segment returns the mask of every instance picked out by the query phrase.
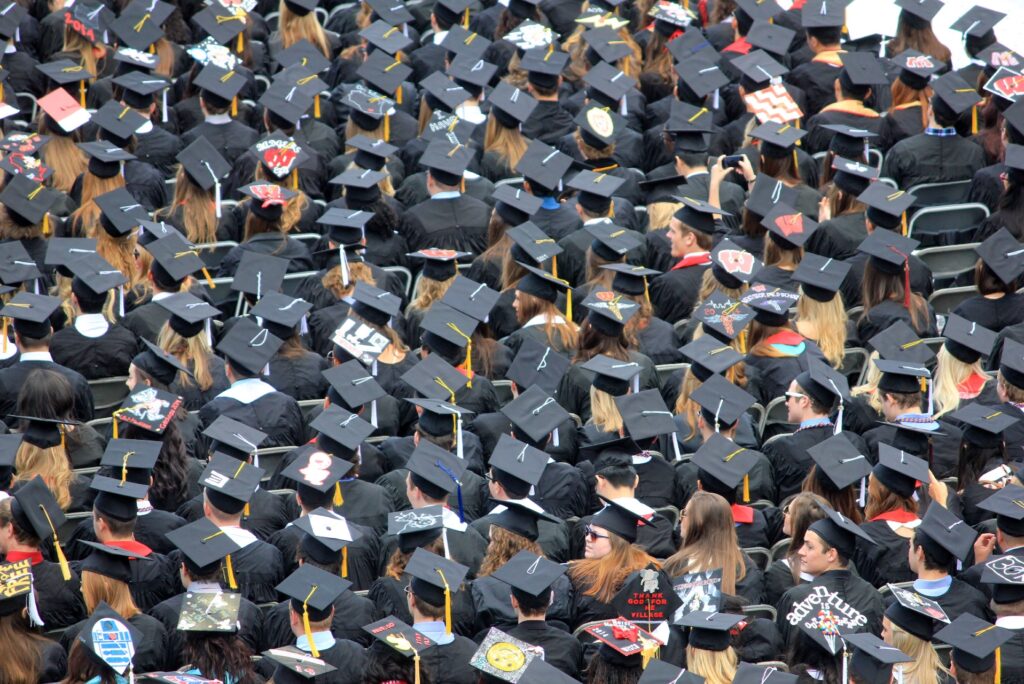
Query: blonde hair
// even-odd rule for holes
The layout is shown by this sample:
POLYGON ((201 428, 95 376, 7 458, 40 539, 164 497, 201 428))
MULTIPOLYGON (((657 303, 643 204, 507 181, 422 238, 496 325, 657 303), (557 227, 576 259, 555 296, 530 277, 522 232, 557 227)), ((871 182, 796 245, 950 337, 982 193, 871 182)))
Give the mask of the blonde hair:
POLYGON ((493 114, 488 117, 485 131, 484 150, 495 153, 510 169, 514 169, 522 158, 528 147, 527 141, 518 128, 508 128, 498 122, 493 114))
POLYGON ((102 213, 94 198, 125 186, 124 177, 119 173, 109 178, 102 178, 92 173, 86 168, 82 176, 82 185, 80 205, 70 216, 71 224, 78 223, 78 236, 88 236, 92 230, 99 227, 99 220, 102 213))
POLYGON ((875 412, 880 414, 882 411, 881 396, 878 390, 878 386, 881 376, 881 372, 874 363, 879 357, 878 351, 872 351, 869 357, 867 365, 867 373, 864 383, 856 387, 851 390, 851 396, 866 396, 868 403, 875 412))
POLYGON ((944 681, 949 681, 951 674, 949 669, 942 663, 931 642, 919 638, 910 634, 890 620, 892 635, 892 646, 900 650, 911 658, 910 662, 903 665, 903 684, 938 684, 944 681))
MULTIPOLYGON (((376 185, 382 193, 390 196, 394 195, 395 191, 392 180, 391 174, 386 165, 379 170, 384 174, 383 178, 376 185)), ((364 170, 353 161, 348 164, 348 169, 364 170)), ((357 152, 356 148, 350 145, 346 145, 346 154, 357 152)))
POLYGON ((176 357, 185 365, 192 361, 192 375, 178 371, 177 380, 184 387, 195 385, 204 391, 209 389, 213 384, 214 380, 210 366, 210 358, 212 352, 203 333, 187 338, 183 337, 173 330, 166 322, 159 333, 157 345, 166 352, 176 357))
POLYGON ((31 481, 37 475, 41 477, 57 501, 60 508, 66 511, 70 507, 72 500, 70 488, 74 476, 65 447, 61 445, 45 448, 38 447, 24 440, 19 446, 16 454, 14 483, 31 481))
POLYGON ((711 268, 705 270, 702 276, 700 288, 698 295, 698 302, 703 302, 716 292, 720 293, 734 301, 738 301, 750 286, 746 283, 742 283, 740 287, 735 289, 727 287, 718 280, 714 275, 711 268))
POLYGON ((90 570, 83 570, 81 574, 81 590, 87 609, 91 613, 100 602, 105 602, 123 618, 130 619, 141 612, 136 605, 131 595, 129 585, 125 582, 108 577, 90 570))
POLYGON ((386 125, 384 124, 389 115, 385 115, 384 119, 381 120, 381 124, 376 129, 365 129, 361 127, 354 122, 353 118, 349 118, 345 126, 345 139, 348 140, 360 135, 366 136, 372 140, 387 140, 384 134, 386 125))
POLYGON ((84 152, 79 148, 72 137, 53 135, 42 148, 40 155, 41 159, 45 166, 52 169, 53 173, 48 183, 53 188, 66 193, 70 192, 77 177, 87 171, 88 161, 84 152))
POLYGON ((340 264, 335 266, 325 273, 321 280, 321 285, 340 300, 351 295, 357 282, 363 282, 372 286, 376 286, 376 282, 373 277, 371 268, 364 261, 348 261, 349 275, 349 284, 347 288, 343 283, 340 264))
POLYGON ((187 239, 195 244, 215 243, 218 224, 215 212, 215 198, 212 190, 204 190, 189 177, 182 166, 177 173, 174 197, 170 205, 157 213, 158 218, 169 218, 178 206, 182 207, 182 221, 187 239))
POLYGON ((962 395, 959 386, 973 375, 980 375, 986 378, 986 384, 993 379, 982 367, 980 359, 972 364, 967 364, 953 356, 944 344, 938 351, 933 390, 934 406, 934 417, 938 417, 958 408, 962 399, 971 399, 975 396, 968 396, 962 395))
POLYGON ((690 398, 692 393, 702 385, 690 368, 688 367, 683 376, 679 393, 674 408, 674 413, 682 415, 690 430, 689 434, 682 437, 683 441, 688 441, 697 435, 697 414, 700 406, 690 398))
POLYGON ((732 684, 738 665, 738 658, 736 652, 731 646, 722 651, 714 651, 696 648, 688 645, 686 649, 686 662, 688 670, 704 678, 706 684, 732 684))
POLYGON ((135 252, 137 241, 136 233, 132 232, 120 237, 111 236, 103 227, 98 225, 93 228, 91 236, 97 239, 97 253, 105 259, 125 276, 128 282, 124 288, 132 289, 147 282, 144 276, 138 269, 135 257, 135 252))
POLYGON ((457 275, 442 281, 435 280, 431 278, 423 277, 420 280, 417 296, 407 307, 407 311, 414 310, 425 311, 430 308, 433 303, 440 300, 445 294, 454 282, 457 275))
MULTIPOLYGON (((94 83, 101 70, 100 62, 93 51, 95 45, 83 36, 76 32, 69 26, 65 26, 62 52, 77 52, 80 59, 80 64, 93 75, 88 81, 90 85, 94 83)), ((105 50, 101 43, 97 42, 95 46, 105 50)))
POLYGON ((648 209, 647 214, 648 218, 649 230, 657 230, 668 226, 675 213, 682 207, 682 203, 677 203, 665 201, 659 201, 648 204, 648 209))
POLYGON ((624 422, 612 395, 602 390, 597 389, 592 383, 589 391, 592 420, 593 424, 605 432, 619 434, 624 428, 624 422))
POLYGON ((279 25, 278 34, 281 41, 282 49, 287 49, 300 42, 304 39, 313 44, 329 61, 332 57, 329 42, 325 31, 321 26, 315 12, 311 12, 305 15, 299 15, 288 8, 285 0, 281 0, 279 7, 279 25))
MULTIPOLYGON (((291 232, 298 227, 303 213, 309 205, 310 201, 306 193, 299 188, 296 195, 285 203, 279 224, 281 233, 286 234, 291 232)), ((272 176, 268 176, 265 172, 262 164, 257 164, 254 176, 254 181, 265 181, 285 188, 289 186, 290 176, 283 179, 272 176)), ((251 202, 251 198, 246 199, 251 202)))
POLYGON ((847 336, 847 317, 842 298, 837 292, 829 302, 822 302, 807 296, 801 286, 801 295, 797 303, 796 328, 801 335, 815 341, 831 365, 837 369, 842 366, 847 336))

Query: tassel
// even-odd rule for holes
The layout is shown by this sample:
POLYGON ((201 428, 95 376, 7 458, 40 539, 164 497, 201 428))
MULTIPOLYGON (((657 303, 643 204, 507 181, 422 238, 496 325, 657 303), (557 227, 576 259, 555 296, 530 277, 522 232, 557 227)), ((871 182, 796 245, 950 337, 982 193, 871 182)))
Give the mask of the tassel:
POLYGON ((794 165, 794 175, 796 178, 800 178, 799 164, 797 151, 794 147, 792 154, 793 161, 794 165))
POLYGON ((51 232, 51 228, 48 213, 44 213, 42 225, 42 233, 44 237, 49 236, 51 232))
POLYGON ((250 517, 251 512, 249 503, 246 503, 244 508, 243 509, 243 518, 247 518, 250 517))
POLYGON ((414 684, 421 684, 420 673, 420 656, 418 652, 414 651, 414 684))
POLYGON ((222 216, 222 206, 221 189, 219 181, 215 183, 214 189, 215 191, 215 215, 219 220, 222 216))
POLYGON ((390 115, 385 113, 384 120, 384 129, 383 138, 385 142, 389 142, 390 138, 390 115))
POLYGON ((440 576, 444 586, 445 596, 445 622, 446 634, 452 634, 452 618, 451 595, 451 590, 443 572, 440 568, 435 568, 435 570, 440 576))
POLYGON ((335 482, 335 489, 333 499, 333 504, 335 507, 339 507, 343 506, 344 502, 343 495, 340 486, 340 482, 335 482))
POLYGON ((750 496, 749 475, 745 474, 743 478, 743 499, 744 503, 750 503, 750 496))
POLYGON ((69 565, 56 534, 55 533, 53 541, 54 546, 64 581, 70 581, 71 575, 69 565))
POLYGON ((866 478, 862 477, 860 481, 859 504, 862 509, 866 506, 866 478))
POLYGON ((320 655, 315 645, 310 624, 308 609, 308 601, 318 589, 318 585, 313 585, 303 604, 303 625, 304 633, 309 643, 310 651, 311 655, 315 658, 319 658, 320 655))
POLYGON ((123 284, 122 286, 118 286, 118 301, 119 317, 124 319, 125 313, 125 296, 123 284))
POLYGON ((402 93, 403 89, 400 84, 395 94, 395 101, 397 105, 403 105, 403 95, 402 93))
POLYGON ((150 54, 155 54, 155 46, 154 44, 150 44, 148 50, 150 54))
POLYGON ((971 126, 972 134, 977 134, 979 129, 978 126, 978 109, 976 105, 972 107, 971 114, 971 126))
POLYGON ((373 400, 371 403, 371 423, 374 428, 378 428, 377 407, 377 401, 373 400))
POLYGON ((469 8, 467 7, 463 13, 462 22, 463 28, 469 30, 469 8))
POLYGON ((556 278, 558 277, 557 256, 552 256, 552 276, 556 278))
POLYGON ((348 574, 348 559, 347 546, 343 546, 342 551, 341 577, 347 580, 348 574))
POLYGON ((79 82, 80 84, 79 90, 80 106, 85 109, 86 105, 86 89, 85 80, 79 82))
POLYGON ((231 106, 231 114, 233 117, 238 115, 238 102, 237 96, 232 99, 231 106))
POLYGON ((215 289, 216 286, 207 268, 205 266, 202 268, 202 272, 207 283, 211 289, 215 289))
POLYGON ((161 117, 162 119, 162 123, 168 123, 167 97, 167 88, 162 89, 162 113, 161 117))
POLYGON ((573 322, 572 305, 572 290, 567 288, 566 293, 566 316, 567 322, 573 322))
POLYGON ((350 282, 350 277, 346 253, 344 245, 340 245, 339 250, 340 259, 339 263, 343 285, 343 286, 347 288, 350 282))
POLYGON ((35 627, 39 627, 46 626, 38 611, 34 588, 34 578, 30 571, 28 575, 30 583, 30 590, 28 595, 27 606, 30 626, 35 627))
POLYGON ((994 684, 1001 684, 1001 647, 997 647, 995 650, 994 682, 994 684))
POLYGON ((235 578, 231 556, 229 553, 225 558, 226 562, 226 568, 229 588, 238 591, 238 585, 235 578))
POLYGON ((296 167, 292 172, 291 177, 292 190, 298 191, 299 187, 299 180, 298 171, 296 167))
POLYGON ((320 96, 321 95, 317 94, 314 99, 314 117, 319 120, 321 117, 320 96))
POLYGON ((119 439, 118 432, 118 419, 115 414, 112 421, 112 435, 113 439, 119 439))
POLYGON ((649 294, 648 284, 648 280, 646 276, 643 277, 644 285, 644 292, 645 298, 648 304, 651 305, 651 302, 649 294))
POLYGON ((2 349, 4 354, 6 354, 8 350, 8 318, 4 316, 2 323, 2 332, 0 332, 2 335, 2 349))
POLYGON ((472 339, 462 331, 452 322, 448 322, 446 325, 466 340, 466 356, 464 364, 466 368, 467 374, 470 379, 467 383, 467 387, 472 388, 472 339))
POLYGON ((904 212, 901 217, 901 222, 902 234, 905 238, 908 233, 908 226, 907 221, 906 212, 904 212))
POLYGON ((236 50, 240 57, 244 49, 244 27, 243 30, 238 34, 237 39, 236 50))

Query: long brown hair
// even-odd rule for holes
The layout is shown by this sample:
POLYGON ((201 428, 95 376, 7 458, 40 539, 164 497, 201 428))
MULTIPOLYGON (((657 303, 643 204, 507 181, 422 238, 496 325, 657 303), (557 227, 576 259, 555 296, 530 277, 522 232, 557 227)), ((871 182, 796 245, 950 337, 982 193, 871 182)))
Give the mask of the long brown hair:
POLYGON ((922 123, 922 127, 927 127, 930 108, 930 99, 932 91, 929 85, 920 90, 911 87, 898 78, 893 83, 890 89, 892 102, 888 110, 889 115, 900 109, 905 109, 914 104, 919 105, 922 123))
MULTIPOLYGON (((397 545, 389 560, 385 570, 385 576, 396 580, 400 580, 405 570, 407 564, 414 552, 403 552, 397 545)), ((439 536, 428 544, 421 547, 425 550, 440 555, 444 555, 444 543, 442 537, 439 536)))
POLYGON ((901 510, 916 514, 919 510, 918 503, 911 498, 907 498, 895 493, 880 481, 872 474, 869 478, 867 492, 867 504, 865 508, 865 518, 870 520, 881 514, 893 511, 901 510))
POLYGON ((209 389, 213 384, 214 380, 210 365, 210 359, 212 352, 203 333, 187 338, 181 336, 165 323, 159 334, 157 342, 158 346, 166 352, 176 357, 187 366, 192 362, 192 375, 178 371, 177 381, 186 387, 194 384, 204 391, 209 389))
POLYGON ((795 583, 800 584, 800 567, 798 557, 799 551, 803 545, 806 533, 812 523, 827 516, 821 505, 827 503, 820 495, 807 491, 803 491, 795 496, 788 505, 788 513, 790 517, 790 544, 787 554, 790 564, 790 569, 795 583))
MULTIPOLYGON (((293 232, 299 225, 303 213, 310 204, 310 199, 304 191, 297 189, 297 195, 288 200, 285 204, 280 222, 283 233, 293 232)), ((287 179, 281 179, 267 174, 262 164, 257 164, 254 176, 254 181, 265 181, 283 187, 288 186, 287 179)), ((251 198, 246 199, 251 202, 251 198)))
POLYGON ((141 612, 132 598, 128 583, 105 576, 90 570, 82 570, 81 575, 81 584, 82 596, 90 614, 100 602, 105 602, 122 617, 127 620, 141 612))
MULTIPOLYGON (((873 307, 889 300, 904 303, 906 295, 906 288, 904 274, 890 274, 878 271, 869 260, 865 264, 862 288, 862 301, 864 309, 860 319, 864 320, 868 315, 873 307)), ((917 333, 921 334, 928 329, 928 305, 921 295, 911 291, 909 296, 910 304, 908 310, 911 325, 917 333)))
POLYGON ((177 174, 173 201, 169 206, 157 212, 157 217, 165 219, 170 217, 178 206, 182 208, 182 221, 187 239, 196 244, 212 243, 216 241, 217 223, 213 190, 204 190, 190 179, 184 169, 180 168, 177 174))
POLYGON ((109 178, 101 178, 90 172, 86 164, 86 169, 82 175, 82 185, 80 205, 70 216, 71 223, 77 226, 78 236, 88 236, 92 230, 99 227, 99 221, 102 212, 94 200, 99 196, 125 186, 125 181, 120 172, 109 178))
POLYGON ((135 251, 137 243, 137 236, 135 231, 119 237, 111 236, 102 226, 96 225, 90 236, 96 238, 97 242, 96 252, 123 274, 128 281, 125 289, 131 289, 145 282, 145 277, 136 266, 135 251))
POLYGON ((344 286, 340 264, 333 267, 325 273, 321 280, 323 287, 332 293, 338 300, 351 295, 357 282, 363 282, 372 286, 376 286, 376 282, 373 276, 371 268, 365 262, 350 260, 348 264, 349 274, 349 286, 344 286))
POLYGON ((6 644, 3 666, 3 680, 5 684, 38 684, 40 657, 47 640, 31 631, 27 618, 23 610, 11 614, 0 617, 0 643, 6 644))
POLYGON ((100 44, 95 45, 87 39, 75 31, 68 25, 64 29, 62 52, 74 52, 79 54, 79 64, 94 76, 87 81, 92 84, 99 75, 105 61, 105 57, 97 58, 93 48, 105 52, 106 48, 100 44))
POLYGON ((518 289, 519 305, 517 318, 522 324, 538 315, 545 315, 544 332, 549 344, 567 350, 576 348, 578 341, 578 333, 576 325, 572 321, 564 320, 563 314, 559 311, 554 303, 522 291, 518 289), (560 323, 556 322, 556 317, 562 317, 564 322, 560 323))
POLYGON ((739 548, 731 506, 721 495, 697 490, 690 499, 684 510, 684 515, 689 521, 680 549, 665 561, 663 570, 673 578, 689 572, 723 568, 722 592, 736 594, 736 582, 745 578, 745 561, 739 548))
POLYGON ((300 42, 304 39, 313 44, 329 61, 332 57, 329 41, 325 32, 321 26, 315 12, 311 12, 303 16, 295 13, 290 10, 284 0, 280 0, 279 9, 279 27, 278 31, 281 42, 282 49, 286 49, 300 42))
MULTIPOLYGON (((86 155, 76 144, 72 137, 66 136, 52 135, 43 147, 40 154, 43 164, 54 171, 47 184, 54 189, 69 193, 77 177, 87 171, 88 161, 86 155)), ((47 134, 41 122, 39 130, 41 134, 47 134)), ((40 116, 40 122, 46 119, 40 116)))
POLYGON ((568 573, 572 581, 578 588, 587 587, 582 593, 604 603, 609 603, 621 588, 623 583, 630 573, 653 565, 658 567, 658 562, 640 547, 630 543, 610 530, 608 538, 611 549, 607 555, 599 559, 583 559, 571 562, 568 573))
POLYGON ((820 470, 815 463, 810 469, 801 486, 802 492, 812 493, 822 498, 835 510, 859 524, 864 520, 858 504, 859 492, 859 482, 837 491, 834 487, 823 486, 819 475, 820 470))
POLYGON ((790 322, 783 326, 769 326, 754 320, 749 324, 749 354, 755 356, 774 358, 781 358, 785 355, 766 342, 770 337, 780 332, 784 331, 797 332, 790 322))
POLYGON ((498 122, 495 116, 492 112, 488 117, 485 131, 484 150, 495 153, 511 170, 515 168, 527 150, 528 142, 518 128, 508 128, 498 122))
POLYGON ((429 309, 434 302, 438 301, 443 297, 454 282, 456 275, 443 281, 440 281, 425 277, 421 278, 417 296, 407 307, 406 311, 413 310, 425 311, 429 309))
POLYGON ((501 567, 519 552, 525 550, 540 556, 545 555, 539 544, 523 536, 510 531, 493 523, 490 527, 490 539, 484 559, 481 565, 478 577, 488 576, 501 567))
POLYGON ((930 23, 908 16, 907 10, 903 10, 900 14, 895 37, 888 44, 886 50, 886 56, 891 57, 898 55, 909 49, 913 49, 951 65, 951 50, 938 40, 930 23))

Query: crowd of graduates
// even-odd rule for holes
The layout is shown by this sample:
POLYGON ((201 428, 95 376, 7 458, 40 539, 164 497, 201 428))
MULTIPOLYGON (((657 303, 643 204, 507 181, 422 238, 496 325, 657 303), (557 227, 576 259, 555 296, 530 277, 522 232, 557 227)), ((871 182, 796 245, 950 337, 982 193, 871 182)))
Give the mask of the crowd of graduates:
POLYGON ((1024 684, 1024 333, 1024 103, 1024 57, 997 41, 1001 12, 974 6, 950 27, 963 41, 947 48, 932 31, 942 0, 872 0, 899 15, 891 28, 864 20, 871 2, 836 0, 596 0, 279 0, 0 0, 0 305, 0 684, 320 684, 635 683, 1024 684), (942 182, 956 201, 982 205, 984 220, 914 236, 912 221, 942 182), (976 241, 977 264, 956 274, 933 274, 918 249, 976 241), (938 316, 928 297, 951 284, 975 289, 938 316))

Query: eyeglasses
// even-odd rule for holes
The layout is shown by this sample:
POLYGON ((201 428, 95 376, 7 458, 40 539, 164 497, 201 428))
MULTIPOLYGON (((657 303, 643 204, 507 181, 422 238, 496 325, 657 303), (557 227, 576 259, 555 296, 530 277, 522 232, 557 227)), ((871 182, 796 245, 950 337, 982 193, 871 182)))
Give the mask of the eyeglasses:
POLYGON ((596 532, 592 526, 588 525, 586 528, 586 535, 591 541, 595 541, 599 539, 608 539, 609 535, 600 534, 596 532))
POLYGON ((787 391, 784 395, 787 399, 796 399, 805 398, 807 395, 800 393, 787 391))

